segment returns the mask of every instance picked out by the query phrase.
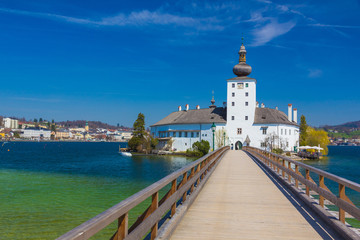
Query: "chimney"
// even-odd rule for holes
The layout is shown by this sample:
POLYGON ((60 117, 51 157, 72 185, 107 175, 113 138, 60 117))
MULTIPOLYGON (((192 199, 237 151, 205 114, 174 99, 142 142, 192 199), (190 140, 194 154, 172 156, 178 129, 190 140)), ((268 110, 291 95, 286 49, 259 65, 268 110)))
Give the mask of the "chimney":
POLYGON ((199 110, 200 108, 199 104, 198 106, 197 104, 196 109, 199 110))
POLYGON ((292 104, 288 104, 288 119, 291 123, 292 121, 292 104))
POLYGON ((297 108, 294 108, 293 111, 293 120, 296 124, 297 122, 297 108))
POLYGON ((259 104, 260 103, 256 102, 256 108, 259 108, 259 104))
POLYGON ((178 111, 181 111, 182 110, 181 106, 178 106, 178 111))
POLYGON ((263 103, 261 103, 261 108, 265 108, 265 104, 263 103))
POLYGON ((189 109, 189 104, 186 104, 185 106, 185 110, 188 111, 189 109))
POLYGON ((276 105, 275 109, 278 110, 278 107, 276 105))

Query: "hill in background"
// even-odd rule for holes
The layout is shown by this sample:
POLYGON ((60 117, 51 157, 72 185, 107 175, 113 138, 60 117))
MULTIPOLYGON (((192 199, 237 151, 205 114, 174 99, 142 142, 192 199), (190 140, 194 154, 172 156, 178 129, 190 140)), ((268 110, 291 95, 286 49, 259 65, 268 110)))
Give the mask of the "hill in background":
POLYGON ((352 122, 348 122, 343 124, 331 126, 329 125, 320 126, 320 128, 321 128, 328 132, 328 134, 330 137, 339 138, 360 138, 360 121, 356 121, 352 122))
MULTIPOLYGON (((126 131, 131 131, 132 129, 128 127, 126 127, 122 125, 116 126, 105 123, 98 121, 88 121, 89 128, 92 129, 100 128, 107 129, 120 129, 126 131)), ((57 125, 61 125, 67 128, 76 128, 85 127, 86 123, 86 121, 84 120, 77 120, 69 121, 70 120, 66 121, 56 122, 57 125)))

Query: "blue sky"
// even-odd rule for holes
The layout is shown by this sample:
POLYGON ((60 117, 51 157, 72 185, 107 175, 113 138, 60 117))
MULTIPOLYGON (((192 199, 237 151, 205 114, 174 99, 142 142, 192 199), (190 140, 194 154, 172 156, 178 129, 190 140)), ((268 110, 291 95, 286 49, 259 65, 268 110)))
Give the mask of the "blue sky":
POLYGON ((257 100, 270 108, 277 106, 287 113, 287 104, 291 103, 298 109, 299 115, 304 114, 311 125, 336 124, 360 119, 360 85, 359 81, 360 31, 360 2, 355 0, 331 1, 273 1, 264 0, 250 1, 141 1, 89 0, 85 1, 67 0, 18 0, 14 1, 0 1, 0 115, 33 118, 55 119, 56 121, 84 119, 131 126, 139 112, 144 112, 147 125, 153 124, 182 105, 207 107, 210 103, 212 90, 215 91, 216 104, 221 105, 226 99, 226 79, 234 77, 232 69, 238 60, 238 51, 241 44, 241 36, 244 35, 248 53, 246 62, 254 68, 250 76, 257 79, 257 100))

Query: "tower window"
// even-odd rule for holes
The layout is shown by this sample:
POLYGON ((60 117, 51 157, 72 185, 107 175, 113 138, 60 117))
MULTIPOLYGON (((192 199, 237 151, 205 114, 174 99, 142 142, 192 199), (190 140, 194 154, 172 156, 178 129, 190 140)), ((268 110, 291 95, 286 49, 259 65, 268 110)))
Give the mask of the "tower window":
POLYGON ((248 83, 246 83, 245 85, 246 89, 248 87, 248 83))
POLYGON ((265 135, 267 134, 267 128, 262 128, 262 134, 265 135))
POLYGON ((235 120, 235 117, 233 116, 230 118, 233 120, 235 120))
POLYGON ((232 83, 232 88, 235 88, 235 83, 232 83))
POLYGON ((237 134, 240 135, 242 134, 242 128, 237 128, 237 134))
POLYGON ((248 116, 245 116, 245 120, 248 120, 248 116))
POLYGON ((248 102, 245 102, 245 106, 248 106, 248 102))
POLYGON ((232 102, 232 106, 235 106, 235 102, 232 102))
POLYGON ((244 88, 244 84, 242 83, 237 83, 238 90, 239 89, 243 89, 244 88))
POLYGON ((248 97, 249 93, 247 92, 246 91, 245 96, 248 97))
POLYGON ((184 137, 187 137, 187 132, 184 132, 184 137))
POLYGON ((291 135, 291 130, 289 128, 289 135, 291 135))
POLYGON ((233 91, 232 96, 233 97, 235 97, 235 93, 233 91))

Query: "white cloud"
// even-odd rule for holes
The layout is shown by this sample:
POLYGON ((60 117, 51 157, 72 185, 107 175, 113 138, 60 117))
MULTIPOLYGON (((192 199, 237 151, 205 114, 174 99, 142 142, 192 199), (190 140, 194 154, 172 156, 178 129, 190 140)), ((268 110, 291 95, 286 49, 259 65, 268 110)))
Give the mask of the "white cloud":
POLYGON ((120 27, 127 26, 136 26, 159 25, 171 25, 187 27, 194 28, 198 30, 207 31, 219 31, 224 30, 222 26, 218 24, 216 18, 212 17, 208 18, 196 18, 165 13, 158 11, 154 11, 152 12, 147 10, 137 11, 132 12, 128 14, 120 13, 114 16, 109 17, 105 17, 98 19, 93 19, 79 18, 55 14, 37 12, 33 12, 18 10, 0 8, 0 11, 14 14, 30 16, 49 19, 53 20, 64 21, 72 23, 93 26, 116 26, 120 27))
POLYGON ((284 34, 285 34, 291 30, 297 24, 293 21, 289 21, 284 23, 279 23, 274 18, 271 22, 261 27, 257 28, 253 31, 254 38, 254 42, 251 46, 261 46, 269 42, 273 39, 284 34))
POLYGON ((315 24, 309 24, 309 26, 319 27, 330 28, 343 28, 356 29, 360 29, 360 26, 352 25, 354 26, 348 25, 338 25, 322 24, 319 23, 315 24))

